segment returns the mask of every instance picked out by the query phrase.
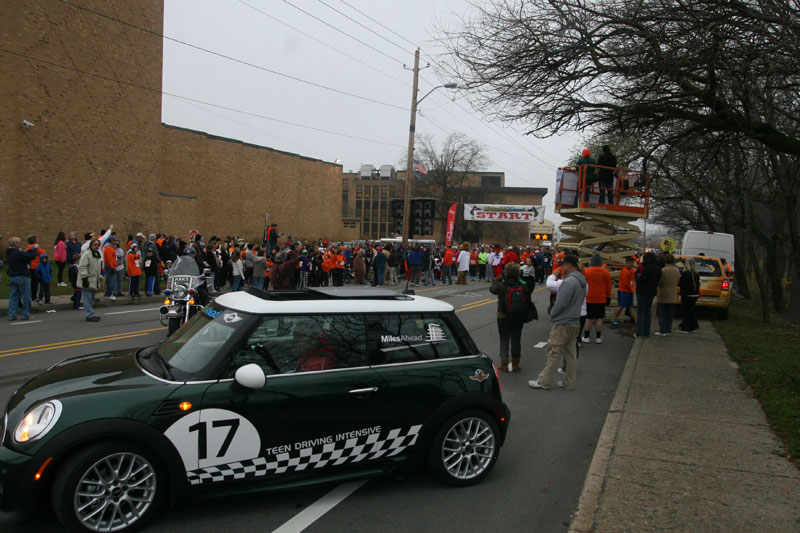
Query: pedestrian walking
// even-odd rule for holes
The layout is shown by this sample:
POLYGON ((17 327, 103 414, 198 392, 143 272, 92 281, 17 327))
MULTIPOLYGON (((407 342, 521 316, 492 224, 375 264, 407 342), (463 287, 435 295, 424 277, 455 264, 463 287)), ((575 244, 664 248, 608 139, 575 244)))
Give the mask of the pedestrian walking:
POLYGON ((498 296, 497 321, 500 344, 499 352, 500 360, 499 372, 507 372, 509 363, 509 349, 511 358, 512 372, 520 372, 521 350, 521 336, 523 327, 531 306, 532 287, 528 286, 520 277, 520 266, 516 263, 510 263, 505 266, 503 276, 495 280, 490 287, 490 292, 498 296))
POLYGON ((64 283, 63 276, 68 257, 67 254, 66 237, 65 232, 61 231, 57 235, 54 245, 53 259, 57 265, 58 271, 57 277, 58 281, 57 285, 61 287, 66 287, 68 283, 64 283))

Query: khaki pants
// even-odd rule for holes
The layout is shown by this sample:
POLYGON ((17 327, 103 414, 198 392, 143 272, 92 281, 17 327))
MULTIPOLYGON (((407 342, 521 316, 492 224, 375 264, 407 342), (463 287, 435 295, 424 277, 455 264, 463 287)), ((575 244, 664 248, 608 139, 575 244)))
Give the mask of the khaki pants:
POLYGON ((566 373, 563 381, 565 389, 574 389, 576 385, 577 365, 577 353, 576 338, 580 330, 580 323, 565 325, 553 325, 550 332, 546 355, 546 365, 539 375, 538 382, 545 388, 551 388, 553 372, 558 368, 562 355, 566 363, 566 373))
POLYGON ((467 284, 466 278, 467 274, 467 271, 459 271, 457 275, 457 281, 454 283, 458 285, 463 285, 467 284))

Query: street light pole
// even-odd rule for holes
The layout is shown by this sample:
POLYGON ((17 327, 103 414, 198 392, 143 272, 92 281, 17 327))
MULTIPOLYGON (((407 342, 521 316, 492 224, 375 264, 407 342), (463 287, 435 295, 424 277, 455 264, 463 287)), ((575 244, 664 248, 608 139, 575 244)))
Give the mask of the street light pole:
POLYGON ((457 89, 458 85, 452 82, 434 87, 419 100, 417 98, 418 89, 419 61, 420 52, 418 48, 415 53, 415 57, 413 73, 412 96, 407 160, 406 173, 406 180, 404 194, 402 243, 404 247, 407 245, 410 231, 410 222, 412 179, 414 174, 413 161, 417 107, 418 103, 421 102, 434 91, 440 88, 457 89))
POLYGON ((413 169, 413 156, 415 136, 415 128, 417 105, 419 62, 420 52, 418 48, 415 52, 415 56, 413 74, 412 95, 407 160, 403 212, 403 228, 402 243, 405 248, 408 243, 410 224, 410 210, 413 169))

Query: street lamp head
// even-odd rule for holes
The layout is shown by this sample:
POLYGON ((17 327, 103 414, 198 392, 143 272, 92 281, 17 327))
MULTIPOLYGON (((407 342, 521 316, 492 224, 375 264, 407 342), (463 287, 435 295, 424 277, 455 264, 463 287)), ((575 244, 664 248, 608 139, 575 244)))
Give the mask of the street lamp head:
POLYGON ((458 84, 454 82, 450 82, 443 85, 444 88, 451 89, 457 89, 459 88, 458 84))

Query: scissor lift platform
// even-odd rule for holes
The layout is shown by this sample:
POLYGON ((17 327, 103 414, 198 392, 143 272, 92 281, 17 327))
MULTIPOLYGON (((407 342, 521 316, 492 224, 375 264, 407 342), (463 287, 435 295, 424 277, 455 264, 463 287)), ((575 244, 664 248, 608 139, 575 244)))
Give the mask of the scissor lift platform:
POLYGON ((560 230, 568 236, 559 241, 560 246, 576 249, 581 263, 587 264, 594 253, 599 253, 604 263, 611 265, 621 263, 637 249, 637 242, 641 236, 641 229, 634 223, 639 219, 646 219, 649 214, 649 175, 641 172, 595 165, 582 165, 559 168, 557 176, 555 212, 570 220, 561 224, 560 230), (610 170, 614 176, 611 183, 587 180, 587 174, 598 175, 599 169, 610 170))

